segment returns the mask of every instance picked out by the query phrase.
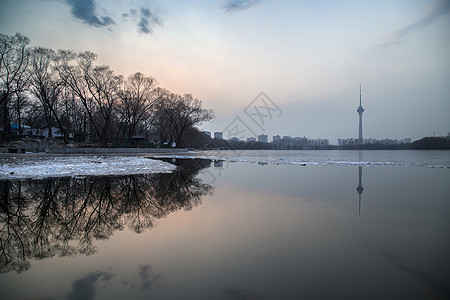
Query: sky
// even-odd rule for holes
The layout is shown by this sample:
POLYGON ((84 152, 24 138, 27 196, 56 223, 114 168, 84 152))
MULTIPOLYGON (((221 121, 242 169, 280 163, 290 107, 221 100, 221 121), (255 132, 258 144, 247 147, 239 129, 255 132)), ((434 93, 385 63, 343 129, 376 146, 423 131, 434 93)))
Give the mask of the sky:
POLYGON ((263 133, 269 135, 269 142, 274 134, 327 139, 335 145, 338 138, 356 138, 358 134, 358 115, 356 110, 359 105, 360 83, 362 87, 363 127, 364 138, 418 139, 425 136, 445 136, 450 130, 450 0, 387 0, 367 1, 345 0, 341 1, 323 0, 225 0, 193 1, 171 0, 4 0, 0 2, 0 33, 11 35, 18 32, 30 37, 31 45, 59 49, 88 50, 98 54, 98 64, 107 64, 118 74, 128 76, 138 71, 156 78, 159 86, 181 94, 188 93, 201 100, 205 107, 215 110, 216 119, 200 126, 203 131, 224 131, 224 138, 239 132, 240 137, 247 137, 263 133))

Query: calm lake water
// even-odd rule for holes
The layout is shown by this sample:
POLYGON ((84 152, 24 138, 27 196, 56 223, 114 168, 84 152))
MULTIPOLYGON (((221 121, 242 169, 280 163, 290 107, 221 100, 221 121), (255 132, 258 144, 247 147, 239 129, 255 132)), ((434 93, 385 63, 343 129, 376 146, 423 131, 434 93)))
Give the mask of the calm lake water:
POLYGON ((171 174, 160 174, 11 181, 0 181, 0 289, 2 299, 450 299, 450 151, 246 151, 237 154, 228 150, 220 154, 208 152, 188 154, 192 156, 227 157, 227 162, 169 157, 163 160, 176 164, 179 170, 171 174))

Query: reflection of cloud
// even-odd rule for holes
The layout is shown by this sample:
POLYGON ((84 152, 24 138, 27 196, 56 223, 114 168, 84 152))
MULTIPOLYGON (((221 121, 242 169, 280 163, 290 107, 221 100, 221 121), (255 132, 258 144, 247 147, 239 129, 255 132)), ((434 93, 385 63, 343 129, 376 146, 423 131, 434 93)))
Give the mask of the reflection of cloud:
POLYGON ((71 12, 74 17, 80 20, 89 25, 97 27, 101 27, 110 25, 115 24, 114 20, 108 16, 103 16, 97 17, 95 12, 96 8, 96 4, 94 0, 64 0, 71 8, 71 12))
POLYGON ((240 11, 248 9, 257 5, 260 3, 260 0, 228 0, 223 4, 221 6, 225 11, 229 12, 240 11))
POLYGON ((244 300, 259 299, 260 297, 261 296, 257 293, 246 288, 241 287, 237 286, 226 286, 220 291, 228 297, 233 299, 244 300))
POLYGON ((151 266, 149 265, 145 265, 143 266, 139 266, 139 268, 138 273, 141 280, 141 289, 147 289, 152 285, 152 281, 150 279, 150 274, 151 266))
POLYGON ((398 270, 411 276, 418 280, 422 285, 424 287, 431 292, 441 296, 445 299, 450 299, 450 289, 445 286, 438 281, 432 276, 431 276, 422 270, 411 267, 407 265, 401 261, 401 256, 396 254, 392 254, 384 252, 376 252, 376 254, 383 257, 387 260, 387 264, 391 267, 398 269, 398 270))
POLYGON ((402 42, 407 35, 413 32, 424 28, 429 25, 437 19, 442 16, 450 13, 450 0, 438 0, 424 15, 421 19, 392 33, 386 42, 379 44, 378 47, 387 47, 402 42))
POLYGON ((95 298, 95 286, 96 282, 101 281, 107 281, 111 280, 114 275, 110 273, 97 271, 98 272, 93 272, 88 274, 82 278, 77 280, 73 283, 71 292, 69 293, 67 298, 70 300, 74 299, 75 300, 82 299, 87 300, 95 298))
POLYGON ((140 289, 142 290, 146 290, 150 288, 151 286, 155 284, 155 282, 162 278, 162 274, 160 273, 156 273, 152 274, 152 266, 150 265, 140 265, 138 268, 138 273, 137 271, 138 277, 139 279, 134 278, 133 280, 125 280, 122 282, 124 285, 128 285, 133 289, 138 287, 140 281, 140 289))

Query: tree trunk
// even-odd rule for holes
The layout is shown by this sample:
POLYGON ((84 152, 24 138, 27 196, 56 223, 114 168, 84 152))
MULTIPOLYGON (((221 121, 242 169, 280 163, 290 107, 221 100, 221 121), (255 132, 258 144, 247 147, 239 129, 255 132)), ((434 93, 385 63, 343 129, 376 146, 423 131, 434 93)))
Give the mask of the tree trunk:
POLYGON ((4 134, 5 139, 8 140, 10 139, 12 133, 10 123, 9 111, 8 106, 8 96, 6 92, 2 92, 2 94, 0 102, 1 103, 0 108, 0 115, 1 117, 0 124, 3 128, 4 134))

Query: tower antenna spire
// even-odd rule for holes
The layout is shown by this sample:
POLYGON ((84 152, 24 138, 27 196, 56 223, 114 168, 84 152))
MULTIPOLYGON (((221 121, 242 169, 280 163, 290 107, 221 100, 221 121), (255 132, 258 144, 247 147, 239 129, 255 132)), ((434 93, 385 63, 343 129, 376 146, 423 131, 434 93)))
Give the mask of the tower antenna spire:
POLYGON ((361 82, 360 84, 360 107, 361 105, 361 82))

